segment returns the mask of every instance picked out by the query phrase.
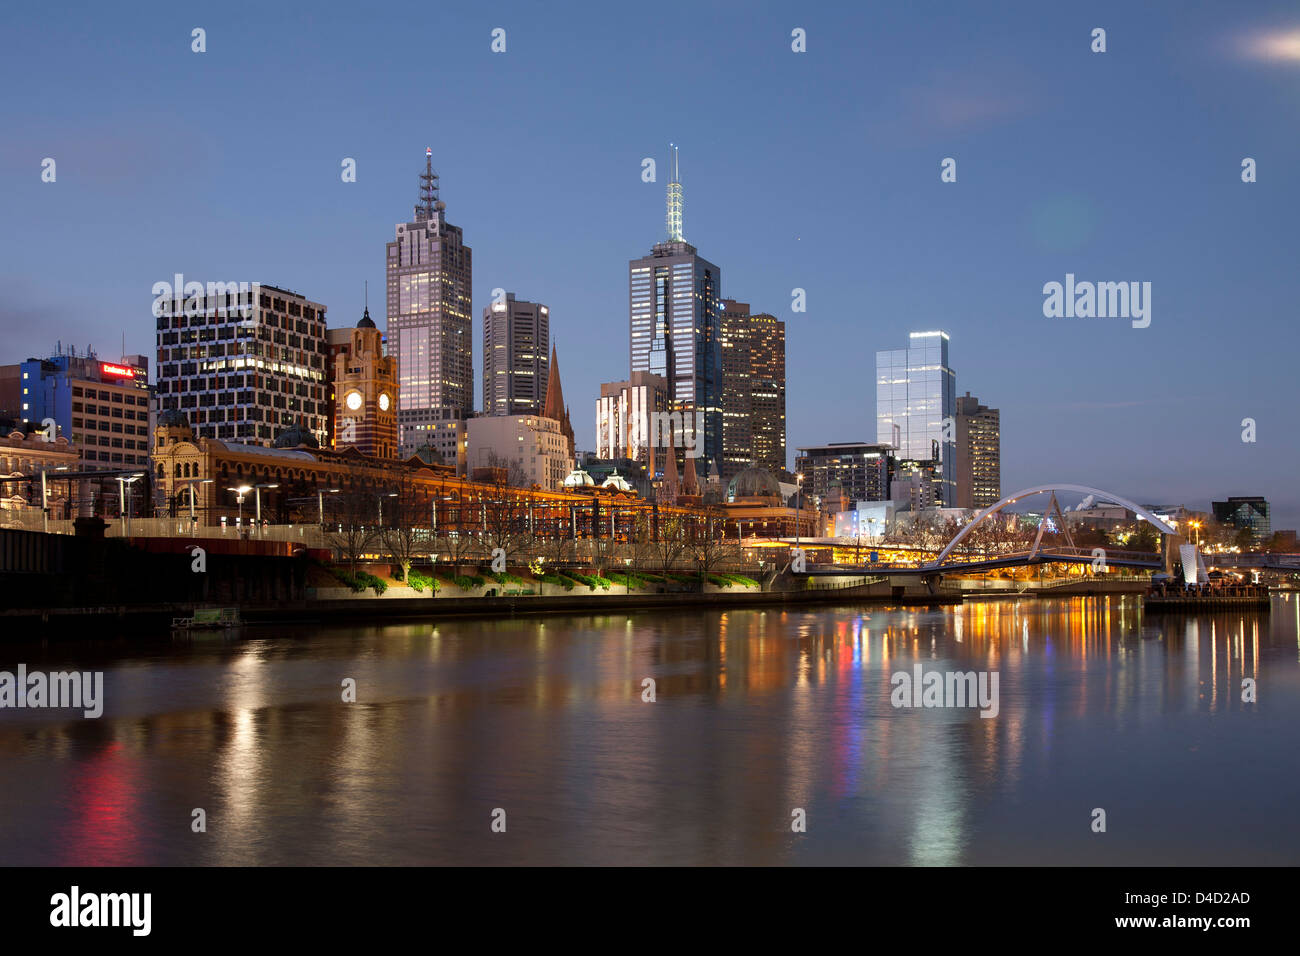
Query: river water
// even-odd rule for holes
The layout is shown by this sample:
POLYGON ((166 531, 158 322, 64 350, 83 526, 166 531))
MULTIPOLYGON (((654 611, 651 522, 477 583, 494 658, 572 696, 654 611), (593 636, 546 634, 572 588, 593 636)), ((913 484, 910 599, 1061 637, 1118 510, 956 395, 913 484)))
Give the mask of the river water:
POLYGON ((1144 616, 1135 597, 992 601, 942 609, 861 607, 558 616, 395 625, 245 629, 241 639, 114 639, 0 648, 0 671, 103 671, 105 712, 96 720, 69 710, 0 709, 0 864, 248 864, 1297 864, 1300 850, 1300 600, 1275 596, 1270 612, 1144 616), (896 706, 895 674, 913 675, 932 671, 998 674, 997 708, 896 706), (1255 702, 1243 702, 1243 678, 1256 679, 1255 702), (348 678, 356 682, 356 702, 342 700, 348 678))

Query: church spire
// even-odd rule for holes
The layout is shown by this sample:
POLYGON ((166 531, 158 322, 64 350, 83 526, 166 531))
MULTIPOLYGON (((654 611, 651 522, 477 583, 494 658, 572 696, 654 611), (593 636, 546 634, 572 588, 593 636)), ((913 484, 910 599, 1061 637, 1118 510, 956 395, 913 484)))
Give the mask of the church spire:
POLYGON ((559 372, 556 348, 553 343, 550 359, 545 401, 542 412, 542 417, 552 419, 560 423, 560 430, 567 440, 568 458, 573 459, 575 455, 575 435, 571 424, 568 410, 565 406, 559 372))

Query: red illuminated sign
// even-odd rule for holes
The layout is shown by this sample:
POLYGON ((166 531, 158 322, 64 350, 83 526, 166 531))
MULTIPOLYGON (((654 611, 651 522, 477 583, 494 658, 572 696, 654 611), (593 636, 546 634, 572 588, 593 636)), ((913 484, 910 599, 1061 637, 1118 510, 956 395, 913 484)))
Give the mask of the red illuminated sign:
POLYGON ((107 363, 101 363, 101 372, 105 375, 134 379, 136 374, 135 369, 128 367, 107 363))

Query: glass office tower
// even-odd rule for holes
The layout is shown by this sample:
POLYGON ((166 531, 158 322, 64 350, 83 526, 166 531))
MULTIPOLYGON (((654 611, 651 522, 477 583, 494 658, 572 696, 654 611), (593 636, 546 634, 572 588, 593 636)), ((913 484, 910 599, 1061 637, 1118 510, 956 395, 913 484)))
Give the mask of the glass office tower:
POLYGON ((445 463, 455 463, 462 424, 473 412, 472 330, 471 326, 472 250, 464 244, 462 230, 445 220, 445 205, 438 198, 437 176, 431 169, 431 151, 427 150, 419 203, 410 222, 397 224, 395 239, 386 245, 387 303, 387 353, 397 361, 399 379, 398 426, 402 457, 412 454, 422 445, 433 445, 445 463))
POLYGON ((911 332, 907 349, 877 351, 877 442, 894 446, 896 458, 936 462, 934 501, 948 508, 956 504, 955 433, 956 381, 948 356, 949 336, 943 331, 911 332))
POLYGON ((700 455, 707 461, 696 463, 697 473, 706 474, 711 464, 723 465, 721 324, 721 269, 698 255, 696 248, 685 241, 682 234, 682 201, 675 156, 668 193, 668 239, 653 246, 650 255, 629 262, 630 371, 657 374, 668 381, 673 409, 701 413, 704 433, 700 455))

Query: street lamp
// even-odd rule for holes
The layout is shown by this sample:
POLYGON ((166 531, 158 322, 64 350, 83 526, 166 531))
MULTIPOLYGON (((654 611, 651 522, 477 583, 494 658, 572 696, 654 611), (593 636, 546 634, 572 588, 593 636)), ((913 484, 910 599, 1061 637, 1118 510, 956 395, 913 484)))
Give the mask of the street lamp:
POLYGON ((278 483, 259 483, 254 486, 255 496, 255 532, 261 525, 260 490, 264 488, 268 489, 274 489, 279 487, 278 483))
POLYGON ((803 479, 804 477, 802 473, 796 473, 797 485, 796 508, 796 540, 795 545, 797 550, 800 542, 801 520, 801 492, 803 479))
POLYGON ((239 486, 229 488, 226 490, 236 493, 239 507, 237 527, 242 528, 242 505, 247 493, 253 490, 252 486, 245 484, 239 486))
POLYGON ((330 489, 318 489, 318 510, 320 522, 323 530, 324 527, 323 500, 324 493, 334 494, 339 493, 340 488, 332 488, 330 489))
POLYGON ((196 494, 195 485, 200 485, 213 483, 214 479, 194 479, 186 483, 189 491, 189 509, 192 528, 197 525, 197 519, 195 511, 195 498, 196 494))
MULTIPOLYGON (((43 463, 41 474, 42 509, 43 517, 43 531, 48 534, 49 526, 48 487, 46 477, 48 466, 43 463)), ((56 466, 55 471, 67 471, 67 466, 56 466)))
POLYGON ((383 524, 383 497, 397 497, 397 493, 395 492, 383 494, 379 497, 378 514, 378 525, 382 530, 383 524))
POLYGON ((130 512, 132 501, 126 494, 126 486, 143 477, 143 473, 137 473, 128 477, 116 476, 119 485, 120 511, 124 524, 124 536, 130 538, 130 512))

